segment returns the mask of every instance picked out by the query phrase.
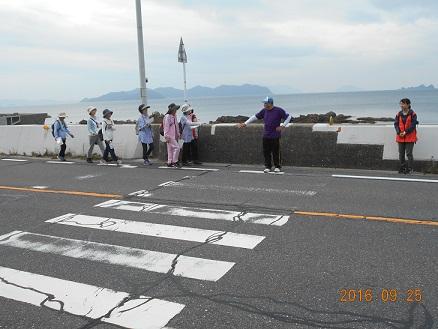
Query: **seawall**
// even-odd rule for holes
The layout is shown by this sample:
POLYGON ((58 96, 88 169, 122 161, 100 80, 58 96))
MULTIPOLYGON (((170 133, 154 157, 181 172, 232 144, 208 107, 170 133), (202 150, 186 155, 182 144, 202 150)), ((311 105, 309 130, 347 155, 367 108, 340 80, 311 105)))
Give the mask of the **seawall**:
MULTIPOLYGON (((302 166, 378 169, 397 169, 398 157, 398 150, 395 141, 395 133, 392 125, 358 125, 294 124, 285 129, 281 142, 282 159, 283 165, 302 166)), ((244 129, 239 129, 232 123, 222 125, 204 125, 199 128, 200 141, 199 145, 201 161, 209 162, 251 164, 263 164, 263 159, 261 147, 262 125, 251 125, 244 129)), ((40 155, 57 153, 59 146, 55 143, 50 130, 37 125, 24 126, 0 126, 0 153, 24 155, 40 155)), ((421 125, 418 129, 419 140, 414 149, 417 171, 430 167, 433 159, 438 159, 438 125, 421 125)), ((118 125, 115 133, 114 144, 118 155, 125 159, 141 158, 142 149, 135 133, 134 125, 118 125)), ((68 140, 67 149, 73 156, 84 156, 88 148, 88 138, 86 125, 71 125, 70 129, 76 138, 68 140)), ((159 125, 154 125, 155 147, 154 156, 164 160, 166 156, 166 149, 165 144, 159 141, 159 125)), ((95 152, 99 151, 96 145, 95 152)))

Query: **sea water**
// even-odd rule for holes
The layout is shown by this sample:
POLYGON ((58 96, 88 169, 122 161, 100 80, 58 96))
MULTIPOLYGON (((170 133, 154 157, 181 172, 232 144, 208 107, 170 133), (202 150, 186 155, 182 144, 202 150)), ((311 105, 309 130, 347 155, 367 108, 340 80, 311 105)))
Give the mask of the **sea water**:
MULTIPOLYGON (((325 113, 332 111, 338 114, 350 115, 354 117, 394 117, 399 109, 399 100, 406 97, 410 98, 414 109, 417 113, 420 124, 438 124, 438 90, 419 91, 415 90, 398 90, 396 91, 378 91, 331 93, 315 93, 284 95, 274 95, 275 104, 285 109, 294 116, 315 113, 325 113)), ((55 105, 0 108, 0 113, 7 113, 18 112, 23 113, 46 112, 53 117, 46 120, 51 123, 59 112, 65 112, 69 115, 67 122, 76 123, 88 117, 86 110, 88 106, 95 106, 99 109, 98 117, 106 107, 114 111, 113 119, 118 120, 136 120, 139 115, 138 109, 139 101, 115 101, 111 102, 79 103, 55 105)), ((261 102, 266 95, 258 96, 218 97, 193 98, 188 102, 194 107, 199 119, 203 122, 212 121, 221 116, 231 116, 242 115, 249 116, 254 114, 262 108, 261 102)), ((180 99, 150 99, 151 111, 167 112, 167 105, 172 102, 180 104, 184 101, 180 99)))

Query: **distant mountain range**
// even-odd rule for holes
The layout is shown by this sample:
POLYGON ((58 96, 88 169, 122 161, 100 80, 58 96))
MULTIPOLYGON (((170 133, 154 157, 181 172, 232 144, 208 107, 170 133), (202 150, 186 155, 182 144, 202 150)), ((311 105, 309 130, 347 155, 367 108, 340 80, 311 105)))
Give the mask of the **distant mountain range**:
POLYGON ((420 90, 418 91, 425 90, 436 90, 436 89, 433 84, 431 84, 427 86, 423 84, 415 87, 403 87, 399 90, 420 90))
MULTIPOLYGON (((240 86, 234 85, 223 85, 213 88, 201 86, 196 86, 188 90, 188 95, 191 97, 213 97, 236 96, 265 95, 272 95, 272 91, 266 87, 255 85, 245 84, 240 86)), ((135 100, 139 98, 139 88, 127 91, 112 92, 96 97, 82 99, 81 102, 115 101, 135 100)), ((171 87, 160 87, 162 88, 147 89, 148 97, 152 99, 169 98, 182 98, 184 94, 183 90, 171 87)))

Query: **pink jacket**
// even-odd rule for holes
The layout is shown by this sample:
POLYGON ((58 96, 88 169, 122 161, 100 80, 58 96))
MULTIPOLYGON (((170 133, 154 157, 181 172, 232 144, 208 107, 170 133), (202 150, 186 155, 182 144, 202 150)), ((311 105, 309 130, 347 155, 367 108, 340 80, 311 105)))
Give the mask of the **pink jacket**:
POLYGON ((177 140, 180 138, 179 126, 178 125, 176 116, 170 115, 171 114, 166 114, 163 120, 164 133, 164 137, 171 138, 177 140))

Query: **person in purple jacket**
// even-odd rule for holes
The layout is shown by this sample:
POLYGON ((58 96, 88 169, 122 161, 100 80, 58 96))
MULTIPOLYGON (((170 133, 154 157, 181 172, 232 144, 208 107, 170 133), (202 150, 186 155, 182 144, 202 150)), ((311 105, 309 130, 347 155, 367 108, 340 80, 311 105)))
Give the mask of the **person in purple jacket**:
POLYGON ((275 167, 274 172, 281 172, 280 138, 281 137, 281 133, 293 117, 281 108, 274 106, 274 102, 272 97, 266 97, 263 102, 265 107, 255 115, 251 117, 244 123, 239 124, 240 129, 257 120, 264 120, 263 148, 263 152, 265 161, 265 173, 269 173, 272 169, 272 159, 275 167))

